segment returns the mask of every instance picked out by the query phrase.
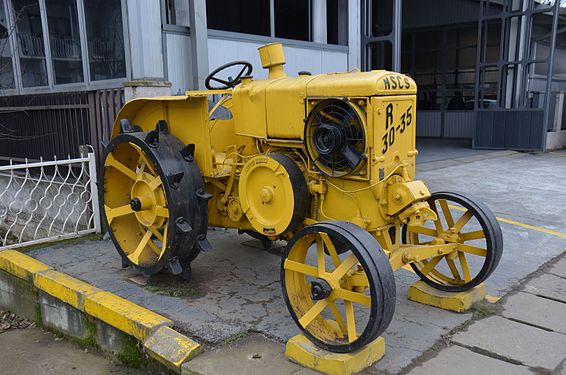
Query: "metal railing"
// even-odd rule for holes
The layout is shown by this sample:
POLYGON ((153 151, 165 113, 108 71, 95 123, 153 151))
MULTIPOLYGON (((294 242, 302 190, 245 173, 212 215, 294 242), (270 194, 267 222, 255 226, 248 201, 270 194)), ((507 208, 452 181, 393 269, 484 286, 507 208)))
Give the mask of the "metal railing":
POLYGON ((0 249, 21 247, 51 241, 76 237, 89 233, 100 232, 101 228, 96 180, 96 158, 91 146, 81 146, 81 158, 70 158, 63 160, 28 162, 17 164, 11 161, 10 165, 0 166, 0 249))

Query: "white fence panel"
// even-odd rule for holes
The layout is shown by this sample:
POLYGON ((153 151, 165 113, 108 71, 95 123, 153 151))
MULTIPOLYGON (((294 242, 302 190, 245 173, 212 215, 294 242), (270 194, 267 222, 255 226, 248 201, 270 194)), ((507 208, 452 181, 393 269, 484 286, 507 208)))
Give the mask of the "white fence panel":
POLYGON ((9 165, 0 166, 0 249, 21 247, 39 243, 75 237, 89 233, 100 232, 100 221, 96 180, 96 158, 91 146, 82 147, 84 157, 71 159, 20 163, 16 164, 11 161, 9 165))

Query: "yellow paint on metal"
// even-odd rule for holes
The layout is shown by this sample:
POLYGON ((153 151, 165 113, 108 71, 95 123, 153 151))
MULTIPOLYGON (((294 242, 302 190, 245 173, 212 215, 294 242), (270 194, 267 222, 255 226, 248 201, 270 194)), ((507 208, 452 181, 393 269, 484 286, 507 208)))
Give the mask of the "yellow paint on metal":
POLYGON ((172 321, 162 316, 111 293, 104 291, 86 297, 84 305, 86 313, 142 341, 144 340, 157 328, 164 325, 173 325, 172 321))
POLYGON ((63 273, 53 270, 48 270, 40 272, 34 274, 34 285, 41 290, 80 310, 84 310, 84 302, 86 297, 93 294, 101 291, 101 290, 91 285, 63 273))
POLYGON ((202 346, 198 343, 168 327, 160 327, 152 334, 147 338, 143 344, 144 348, 153 358, 175 371, 180 372, 182 364, 203 352, 202 346))
POLYGON ((419 280, 410 286, 408 292, 408 298, 409 300, 447 310, 458 312, 465 312, 469 310, 473 303, 481 301, 486 297, 485 286, 483 283, 467 291, 461 292, 445 292, 438 290, 419 280))
MULTIPOLYGON (((528 224, 513 220, 500 217, 495 217, 498 221, 517 226, 536 231, 556 236, 563 238, 566 238, 566 233, 563 233, 548 229, 528 224)), ((449 207, 460 211, 464 211, 462 207, 455 206, 450 204, 449 207)))
POLYGON ((382 358, 385 352, 385 341, 383 337, 379 337, 375 340, 356 352, 346 353, 332 353, 319 348, 312 343, 303 335, 301 334, 293 337, 287 342, 286 347, 285 354, 288 359, 301 365, 315 370, 322 373, 332 375, 348 375, 357 373, 367 368, 382 358))
POLYGON ((15 250, 2 250, 0 253, 0 269, 1 269, 19 278, 32 282, 35 273, 48 270, 52 268, 47 265, 15 250))

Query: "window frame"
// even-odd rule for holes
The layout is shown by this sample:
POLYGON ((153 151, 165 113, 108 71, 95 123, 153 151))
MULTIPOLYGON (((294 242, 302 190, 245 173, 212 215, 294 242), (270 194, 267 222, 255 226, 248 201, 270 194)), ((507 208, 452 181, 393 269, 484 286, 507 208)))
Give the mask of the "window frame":
POLYGON ((126 0, 120 0, 124 46, 124 56, 126 73, 125 77, 102 80, 91 80, 89 59, 84 0, 75 0, 77 8, 77 19, 79 30, 83 76, 83 81, 79 82, 60 84, 55 84, 55 79, 51 54, 49 27, 47 20, 46 0, 38 0, 40 11, 44 45, 44 50, 48 84, 43 86, 23 87, 19 54, 17 43, 17 29, 14 23, 14 10, 12 0, 4 0, 4 10, 6 14, 8 29, 13 30, 8 37, 12 53, 12 60, 15 88, 0 91, 0 96, 76 91, 95 90, 121 87, 124 82, 131 78, 131 60, 126 0))
MULTIPOLYGON (((239 41, 265 43, 280 42, 290 46, 320 50, 347 52, 349 51, 348 40, 348 25, 349 21, 348 17, 347 10, 339 7, 339 18, 341 10, 346 12, 346 26, 343 30, 343 37, 347 44, 337 44, 321 43, 310 41, 283 38, 275 36, 275 0, 269 0, 270 12, 270 36, 223 30, 208 28, 207 33, 209 38, 239 41)), ((312 29, 313 25, 312 18, 312 0, 309 0, 308 8, 309 12, 309 39, 312 39, 312 29)), ((339 34, 338 40, 341 39, 339 34)), ((328 33, 328 25, 327 30, 328 33)))

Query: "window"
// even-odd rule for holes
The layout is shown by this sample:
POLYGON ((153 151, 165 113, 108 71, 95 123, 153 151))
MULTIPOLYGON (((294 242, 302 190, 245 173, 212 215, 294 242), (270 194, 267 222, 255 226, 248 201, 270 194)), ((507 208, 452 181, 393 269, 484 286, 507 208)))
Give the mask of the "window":
POLYGON ((189 19, 189 2, 186 0, 165 0, 165 10, 166 18, 165 23, 167 24, 183 26, 188 27, 190 26, 189 19))
POLYGON ((267 36, 270 35, 270 0, 206 0, 207 12, 207 18, 208 28, 213 29, 267 36))
POLYGON ((299 40, 310 41, 310 24, 309 20, 310 10, 310 0, 277 0, 275 3, 275 36, 283 38, 299 40))
POLYGON ((125 77, 126 73, 121 6, 120 1, 112 0, 99 0, 97 1, 85 1, 85 14, 88 44, 89 61, 91 80, 95 81, 113 79, 125 77))
POLYGON ((46 0, 46 7, 49 35, 49 39, 55 84, 61 84, 81 82, 84 80, 81 52, 81 43, 79 34, 78 15, 75 0, 46 0))
POLYGON ((0 90, 15 88, 12 59, 12 52, 9 38, 10 36, 10 28, 7 21, 4 5, 4 0, 0 0, 0 90))
POLYGON ((346 0, 326 0, 327 12, 327 43, 332 44, 347 45, 347 24, 348 14, 347 10, 348 4, 346 0))
POLYGON ((38 0, 13 0, 14 16, 17 33, 17 46, 20 63, 22 82, 23 87, 48 86, 46 62, 43 34, 40 12, 40 8, 38 0))

